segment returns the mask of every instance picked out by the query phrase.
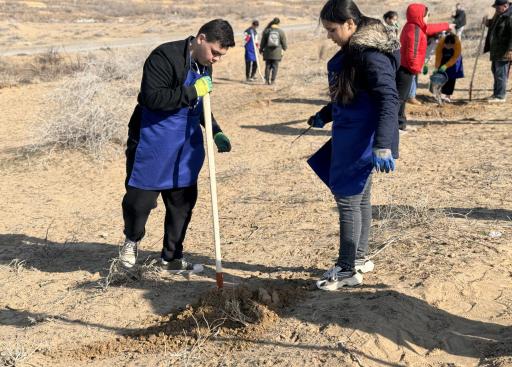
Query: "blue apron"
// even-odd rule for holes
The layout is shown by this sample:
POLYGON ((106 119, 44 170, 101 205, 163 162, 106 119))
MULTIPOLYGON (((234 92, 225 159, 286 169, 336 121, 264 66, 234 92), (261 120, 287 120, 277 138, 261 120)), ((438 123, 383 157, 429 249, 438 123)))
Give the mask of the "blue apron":
POLYGON ((249 30, 249 40, 246 42, 245 47, 245 60, 255 62, 256 60, 256 51, 254 47, 254 43, 253 39, 255 36, 255 34, 253 30, 249 30))
MULTIPOLYGON (((462 55, 460 55, 455 64, 446 70, 449 79, 453 79, 464 78, 463 62, 462 55)), ((443 65, 450 60, 453 55, 455 51, 454 49, 449 49, 443 48, 442 53, 441 65, 443 65)))
MULTIPOLYGON (((133 169, 128 184, 133 187, 148 190, 160 190, 187 187, 196 183, 205 158, 202 129, 200 124, 202 111, 202 98, 198 98, 193 107, 185 107, 170 112, 151 110, 145 107, 142 108, 140 139, 137 147, 133 169)), ((205 67, 203 72, 193 70, 190 65, 184 85, 189 87, 198 79, 208 74, 205 67)))
MULTIPOLYGON (((333 119, 332 132, 332 138, 309 159, 308 163, 315 172, 336 196, 350 196, 360 194, 363 190, 366 182, 373 169, 372 158, 373 141, 378 119, 378 114, 376 105, 367 92, 359 90, 353 102, 349 105, 339 105, 336 101, 332 101, 332 115, 333 119)), ((336 81, 336 76, 342 68, 343 55, 340 51, 328 62, 329 81, 332 86, 336 81)))

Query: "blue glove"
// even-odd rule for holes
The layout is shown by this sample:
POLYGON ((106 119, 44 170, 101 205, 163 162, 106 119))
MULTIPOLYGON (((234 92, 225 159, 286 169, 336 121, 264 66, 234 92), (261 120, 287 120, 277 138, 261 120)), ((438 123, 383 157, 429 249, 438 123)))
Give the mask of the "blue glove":
POLYGON ((373 148, 373 166, 377 172, 384 172, 389 173, 390 171, 394 171, 395 167, 395 162, 390 149, 383 149, 373 148))
POLYGON ((309 125, 315 128, 323 128, 325 125, 325 123, 321 118, 319 113, 316 113, 316 114, 310 117, 307 122, 308 124, 309 125))

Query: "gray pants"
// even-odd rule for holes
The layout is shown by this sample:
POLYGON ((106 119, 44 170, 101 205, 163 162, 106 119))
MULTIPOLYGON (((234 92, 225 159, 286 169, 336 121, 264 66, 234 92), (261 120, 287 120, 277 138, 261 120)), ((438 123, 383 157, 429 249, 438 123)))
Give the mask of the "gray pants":
POLYGON ((354 269, 354 264, 356 259, 361 259, 366 256, 368 248, 368 241, 372 217, 371 198, 371 187, 372 175, 370 175, 361 194, 343 197, 334 196, 338 207, 340 219, 340 247, 337 265, 346 268, 354 269))
POLYGON ((494 97, 502 99, 506 98, 506 91, 507 85, 508 75, 510 68, 510 61, 492 61, 492 71, 494 78, 494 94, 493 92, 494 97))
POLYGON ((267 84, 273 84, 277 76, 279 65, 280 60, 265 60, 266 64, 265 71, 265 79, 267 84))

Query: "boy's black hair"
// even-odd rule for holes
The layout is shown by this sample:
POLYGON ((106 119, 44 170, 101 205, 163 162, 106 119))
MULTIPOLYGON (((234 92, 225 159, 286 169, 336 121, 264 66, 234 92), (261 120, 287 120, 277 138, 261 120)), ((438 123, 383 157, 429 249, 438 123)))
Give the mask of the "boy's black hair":
POLYGON ((383 19, 386 20, 394 17, 398 17, 398 13, 395 11, 390 11, 386 12, 383 16, 383 19))
POLYGON ((455 44, 456 42, 456 36, 453 34, 449 34, 445 37, 444 42, 444 44, 455 44))
POLYGON ((259 21, 257 20, 253 20, 252 25, 256 27, 260 26, 259 25, 259 21))
POLYGON ((215 19, 204 24, 199 30, 197 34, 205 34, 207 42, 212 42, 210 43, 218 42, 222 48, 227 48, 235 46, 234 35, 233 29, 230 24, 226 21, 222 19, 215 19))

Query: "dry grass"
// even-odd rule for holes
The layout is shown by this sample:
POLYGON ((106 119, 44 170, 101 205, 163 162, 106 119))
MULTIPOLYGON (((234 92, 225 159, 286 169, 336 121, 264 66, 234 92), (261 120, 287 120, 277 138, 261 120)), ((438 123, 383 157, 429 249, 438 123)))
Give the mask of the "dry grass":
POLYGON ((111 286, 125 285, 126 284, 140 281, 144 279, 151 280, 159 279, 161 271, 157 264, 157 260, 153 259, 148 259, 140 266, 136 265, 133 269, 128 269, 122 266, 119 258, 115 258, 110 261, 110 265, 106 276, 98 281, 98 286, 102 291, 106 291, 111 286))
POLYGON ((30 350, 29 350, 22 344, 17 341, 14 344, 0 343, 0 366, 5 367, 19 367, 25 364, 25 361, 35 352, 30 350))
POLYGON ((108 52, 105 58, 99 59, 88 64, 85 69, 64 80, 61 87, 54 91, 49 97, 51 107, 42 118, 39 130, 35 132, 36 140, 23 154, 33 155, 42 153, 47 154, 59 149, 66 149, 82 151, 96 158, 103 158, 114 149, 119 148, 125 141, 127 123, 134 104, 136 93, 135 83, 137 70, 140 66, 129 59, 121 58, 112 52, 108 52))
MULTIPOLYGON (((186 344, 177 352, 167 354, 169 361, 168 367, 180 365, 186 367, 197 364, 193 361, 199 361, 205 352, 205 344, 211 339, 216 337, 225 321, 224 319, 221 319, 210 322, 203 316, 199 321, 194 315, 190 315, 195 323, 195 328, 192 332, 194 339, 190 346, 186 344)), ((183 333, 186 338, 188 335, 184 329, 183 333)))
POLYGON ((21 260, 16 258, 12 260, 11 260, 9 264, 8 265, 9 270, 13 272, 17 275, 18 275, 25 270, 26 262, 25 260, 21 260))
POLYGON ((54 81, 58 80, 84 70, 87 64, 92 58, 92 56, 70 56, 61 54, 56 48, 51 48, 46 52, 36 56, 26 57, 13 57, 0 61, 0 88, 11 87, 23 84, 29 84, 54 81))

